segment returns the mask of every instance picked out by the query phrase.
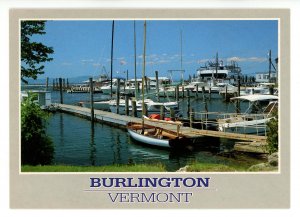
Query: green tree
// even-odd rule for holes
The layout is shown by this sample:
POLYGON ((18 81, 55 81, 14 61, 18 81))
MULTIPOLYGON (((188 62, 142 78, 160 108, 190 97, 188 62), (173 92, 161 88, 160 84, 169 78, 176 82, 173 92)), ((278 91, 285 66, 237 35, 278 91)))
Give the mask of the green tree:
POLYGON ((52 142, 50 138, 46 134, 45 127, 46 127, 48 115, 40 107, 40 106, 33 102, 33 97, 28 97, 21 105, 21 164, 23 165, 27 164, 32 165, 36 165, 40 164, 42 165, 51 164, 54 156, 54 147, 52 142))
POLYGON ((278 151, 278 111, 273 112, 274 118, 270 120, 267 124, 267 151, 271 154, 278 151))
POLYGON ((24 78, 31 78, 36 79, 38 74, 44 74, 44 65, 41 65, 41 63, 53 60, 54 59, 47 56, 54 52, 52 47, 48 47, 41 43, 37 42, 31 41, 31 37, 36 34, 41 35, 45 34, 45 21, 21 21, 21 62, 22 60, 21 69, 21 80, 26 83, 28 83, 24 78))

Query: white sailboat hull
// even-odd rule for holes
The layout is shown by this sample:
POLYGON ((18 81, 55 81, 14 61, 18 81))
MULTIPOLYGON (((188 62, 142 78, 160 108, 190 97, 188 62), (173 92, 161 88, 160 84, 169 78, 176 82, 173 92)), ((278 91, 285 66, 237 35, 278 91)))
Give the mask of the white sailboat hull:
POLYGON ((170 148, 169 141, 170 140, 158 139, 145 136, 133 131, 134 130, 128 129, 128 132, 133 139, 137 141, 148 145, 162 147, 166 148, 170 148))

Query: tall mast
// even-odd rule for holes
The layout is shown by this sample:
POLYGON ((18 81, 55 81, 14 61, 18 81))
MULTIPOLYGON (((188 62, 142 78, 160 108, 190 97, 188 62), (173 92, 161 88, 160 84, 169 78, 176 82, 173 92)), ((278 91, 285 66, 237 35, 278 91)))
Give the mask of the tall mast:
MULTIPOLYGON (((142 79, 142 114, 144 117, 145 113, 144 98, 144 88, 145 76, 145 72, 146 56, 146 19, 144 22, 144 41, 143 58, 143 62, 142 79)), ((144 129, 144 118, 142 118, 142 126, 144 129)))
POLYGON ((271 68, 272 64, 271 55, 271 50, 269 50, 269 56, 268 54, 269 58, 269 84, 271 80, 271 68))
POLYGON ((219 66, 218 61, 218 53, 217 51, 216 58, 216 73, 215 77, 217 78, 218 68, 218 64, 219 66))
POLYGON ((137 99, 138 94, 137 89, 138 91, 136 72, 136 23, 134 19, 134 71, 135 87, 135 98, 137 99))
POLYGON ((113 52, 114 36, 114 21, 113 19, 112 26, 112 34, 111 49, 111 83, 110 81, 111 89, 111 97, 112 99, 113 90, 112 92, 112 87, 113 71, 113 52))
POLYGON ((182 29, 180 32, 180 38, 181 52, 181 81, 183 85, 183 73, 182 60, 182 29))

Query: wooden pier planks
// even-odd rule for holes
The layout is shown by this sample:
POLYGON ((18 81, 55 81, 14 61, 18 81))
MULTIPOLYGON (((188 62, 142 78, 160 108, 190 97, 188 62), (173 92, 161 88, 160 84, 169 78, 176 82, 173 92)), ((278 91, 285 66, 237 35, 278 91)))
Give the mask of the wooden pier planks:
MULTIPOLYGON (((180 133, 188 137, 193 138, 204 136, 216 137, 245 141, 266 142, 266 136, 259 136, 255 135, 243 134, 224 132, 217 131, 207 130, 196 129, 188 127, 180 127, 180 133)), ((98 110, 94 110, 95 120, 102 121, 110 124, 117 125, 121 127, 125 127, 128 122, 136 122, 141 123, 143 119, 130 116, 120 115, 114 113, 98 110)), ((78 106, 62 104, 56 104, 58 110, 76 115, 80 115, 86 117, 91 117, 90 109, 78 106)), ((151 124, 177 133, 177 125, 166 124, 157 122, 151 122, 151 124)), ((147 120, 144 121, 147 122, 147 120)))

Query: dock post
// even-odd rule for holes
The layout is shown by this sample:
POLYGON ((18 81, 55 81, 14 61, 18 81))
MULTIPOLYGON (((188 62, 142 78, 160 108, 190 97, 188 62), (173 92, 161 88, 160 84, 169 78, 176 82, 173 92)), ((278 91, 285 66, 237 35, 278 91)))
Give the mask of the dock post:
POLYGON ((148 111, 147 104, 145 102, 142 106, 144 107, 144 110, 145 114, 141 114, 147 116, 148 118, 148 111))
POLYGON ((55 80, 53 78, 53 83, 52 88, 53 92, 55 89, 55 80))
POLYGON ((46 90, 48 90, 49 78, 48 76, 46 79, 46 90))
POLYGON ((175 89, 176 96, 175 94, 176 98, 176 102, 180 101, 179 100, 179 85, 177 85, 175 89))
POLYGON ((188 88, 187 91, 187 114, 189 118, 190 112, 190 93, 188 88))
POLYGON ((164 120, 165 114, 165 110, 164 105, 161 105, 160 108, 160 120, 164 120))
POLYGON ((148 80, 148 92, 150 92, 150 88, 151 88, 150 84, 151 82, 149 78, 148 80))
POLYGON ((156 92, 157 100, 159 103, 159 84, 158 75, 158 71, 155 71, 156 83, 156 92))
POLYGON ((91 117, 91 122, 94 123, 94 107, 93 92, 93 78, 89 78, 90 88, 90 101, 91 117))
POLYGON ((120 95, 120 78, 117 78, 117 99, 116 104, 117 114, 119 114, 119 109, 120 95))
POLYGON ((194 120, 195 113, 194 115, 194 111, 191 107, 190 118, 190 126, 192 129, 194 120))
POLYGON ((170 116, 172 121, 175 121, 175 112, 173 108, 170 108, 170 116))
POLYGON ((56 90, 59 90, 59 81, 56 77, 56 90))
POLYGON ((208 111, 207 102, 205 99, 205 106, 204 104, 205 109, 204 107, 206 113, 205 114, 205 129, 207 130, 208 114, 208 111))
POLYGON ((67 89, 66 88, 65 84, 66 86, 65 79, 64 77, 62 80, 63 86, 63 90, 67 89))
POLYGON ((198 94, 199 90, 198 84, 196 84, 196 98, 198 98, 198 94))
POLYGON ((274 87, 272 85, 269 89, 269 93, 270 95, 274 95, 274 87))
POLYGON ((182 97, 183 99, 185 95, 184 92, 184 86, 182 86, 182 97))
POLYGON ((131 101, 132 105, 132 115, 133 117, 137 117, 137 113, 136 104, 136 100, 133 100, 131 101))
POLYGON ((240 79, 241 81, 240 76, 238 73, 238 90, 237 95, 239 98, 240 94, 240 88, 241 84, 240 79))
POLYGON ((227 96, 228 87, 229 86, 225 85, 225 97, 224 95, 225 100, 223 101, 227 102, 228 101, 227 96))
POLYGON ((63 96, 62 83, 62 78, 59 78, 59 83, 60 97, 60 103, 63 104, 63 96))
POLYGON ((125 98, 125 115, 128 116, 129 114, 129 97, 126 93, 125 98))
POLYGON ((211 100, 211 86, 209 89, 209 100, 211 100))
POLYGON ((205 88, 206 87, 202 86, 202 93, 203 101, 205 101, 205 88))

